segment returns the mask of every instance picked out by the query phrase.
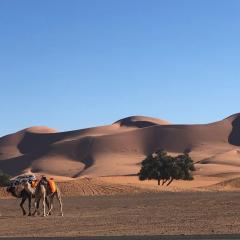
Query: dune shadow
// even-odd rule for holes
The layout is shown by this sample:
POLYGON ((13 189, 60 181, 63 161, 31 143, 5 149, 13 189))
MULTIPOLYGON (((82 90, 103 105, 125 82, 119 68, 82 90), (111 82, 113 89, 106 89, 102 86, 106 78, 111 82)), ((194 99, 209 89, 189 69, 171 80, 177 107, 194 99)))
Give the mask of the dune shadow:
POLYGON ((232 130, 229 136, 228 141, 231 144, 236 146, 240 146, 240 116, 236 118, 232 123, 232 130))
POLYGON ((45 152, 40 152, 36 153, 30 154, 25 154, 25 155, 8 159, 0 161, 0 169, 6 173, 12 176, 16 176, 17 175, 22 174, 22 172, 30 166, 35 159, 39 158, 45 154, 45 152))
MULTIPOLYGON (((77 178, 78 177, 86 170, 93 165, 94 161, 94 159, 92 155, 91 154, 91 150, 94 142, 94 138, 90 137, 87 137, 83 143, 82 142, 81 147, 84 147, 86 153, 85 154, 85 155, 81 161, 85 165, 84 169, 72 176, 73 178, 77 178)), ((78 155, 81 155, 81 148, 78 148, 78 155)))
POLYGON ((31 153, 46 149, 47 148, 52 144, 56 142, 61 140, 64 136, 64 134, 59 133, 43 134, 39 134, 28 132, 24 134, 24 136, 20 143, 17 146, 20 152, 23 154, 31 153))
POLYGON ((84 169, 73 175, 72 178, 76 178, 80 176, 81 176, 82 173, 86 170, 93 165, 94 161, 94 160, 91 156, 87 156, 84 160, 80 161, 84 164, 85 164, 85 165, 84 169))
POLYGON ((158 124, 152 122, 146 121, 131 121, 131 120, 127 118, 127 119, 122 120, 120 124, 120 126, 132 127, 143 128, 153 126, 158 124))

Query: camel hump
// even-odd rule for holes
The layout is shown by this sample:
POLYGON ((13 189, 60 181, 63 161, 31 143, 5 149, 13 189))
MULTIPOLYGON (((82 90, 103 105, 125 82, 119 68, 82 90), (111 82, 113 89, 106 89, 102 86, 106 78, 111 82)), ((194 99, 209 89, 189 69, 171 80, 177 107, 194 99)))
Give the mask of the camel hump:
POLYGON ((54 181, 51 177, 48 181, 49 186, 52 193, 55 193, 56 191, 57 190, 55 181, 54 181))

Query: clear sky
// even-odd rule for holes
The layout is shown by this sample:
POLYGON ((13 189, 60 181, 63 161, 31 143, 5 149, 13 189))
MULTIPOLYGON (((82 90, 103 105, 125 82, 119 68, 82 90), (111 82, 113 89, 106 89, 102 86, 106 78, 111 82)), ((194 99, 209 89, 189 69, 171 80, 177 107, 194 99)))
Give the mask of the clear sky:
POLYGON ((240 111, 239 102, 240 76, 240 1, 228 0, 98 0, 43 0, 39 1, 25 0, 0 0, 0 100, 1 112, 0 136, 34 125, 45 125, 63 131, 108 124, 131 115, 143 115, 165 119, 175 123, 206 123, 218 120, 240 111))

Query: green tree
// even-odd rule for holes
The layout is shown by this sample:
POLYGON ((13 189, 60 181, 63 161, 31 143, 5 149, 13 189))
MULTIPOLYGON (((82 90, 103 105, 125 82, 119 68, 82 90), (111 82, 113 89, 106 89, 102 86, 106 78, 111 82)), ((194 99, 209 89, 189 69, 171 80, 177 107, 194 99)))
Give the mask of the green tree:
POLYGON ((158 181, 158 185, 160 185, 160 181, 162 180, 162 185, 166 183, 167 181, 167 186, 170 185, 173 180, 183 179, 184 180, 192 180, 193 178, 191 172, 195 170, 193 162, 189 155, 187 153, 173 157, 167 154, 167 152, 163 150, 159 150, 150 155, 145 159, 142 161, 141 166, 140 172, 138 174, 140 180, 144 180, 149 179, 147 180, 155 179, 158 181))
POLYGON ((154 179, 158 180, 158 185, 160 185, 160 180, 163 179, 164 171, 163 172, 164 164, 164 160, 167 156, 167 153, 164 151, 159 151, 147 156, 148 157, 141 162, 142 166, 140 171, 138 175, 140 180, 149 180, 154 179))
POLYGON ((148 157, 141 162, 142 166, 140 171, 138 175, 140 180, 144 180, 149 179, 147 180, 155 179, 158 181, 158 185, 160 185, 160 181, 163 180, 163 183, 170 179, 171 175, 171 168, 173 160, 171 156, 167 155, 166 151, 162 150, 159 150, 148 156, 146 156, 148 157))
POLYGON ((189 155, 190 154, 185 153, 181 155, 178 155, 175 159, 175 160, 177 164, 180 168, 181 170, 181 174, 180 179, 187 180, 193 180, 192 171, 195 171, 195 167, 193 161, 189 155))

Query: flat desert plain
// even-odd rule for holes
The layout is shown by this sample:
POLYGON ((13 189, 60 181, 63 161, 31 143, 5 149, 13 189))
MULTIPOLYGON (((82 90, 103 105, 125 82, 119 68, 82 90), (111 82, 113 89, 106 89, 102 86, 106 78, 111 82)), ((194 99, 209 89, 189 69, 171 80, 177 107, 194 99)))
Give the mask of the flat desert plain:
POLYGON ((57 201, 54 202, 54 210, 52 216, 45 217, 39 216, 32 217, 23 216, 19 206, 20 201, 2 193, 2 198, 0 201, 1 210, 0 225, 0 230, 1 236, 26 237, 41 237, 108 236, 120 236, 133 235, 137 236, 172 235, 199 235, 232 234, 237 235, 240 231, 240 191, 236 191, 240 180, 237 178, 218 184, 219 178, 205 178, 196 176, 194 181, 185 182, 183 181, 176 181, 168 187, 161 186, 157 186, 156 181, 138 182, 137 177, 130 177, 110 177, 92 179, 86 178, 73 181, 62 182, 58 183, 62 190, 64 207, 64 217, 59 216, 59 207, 57 201))

